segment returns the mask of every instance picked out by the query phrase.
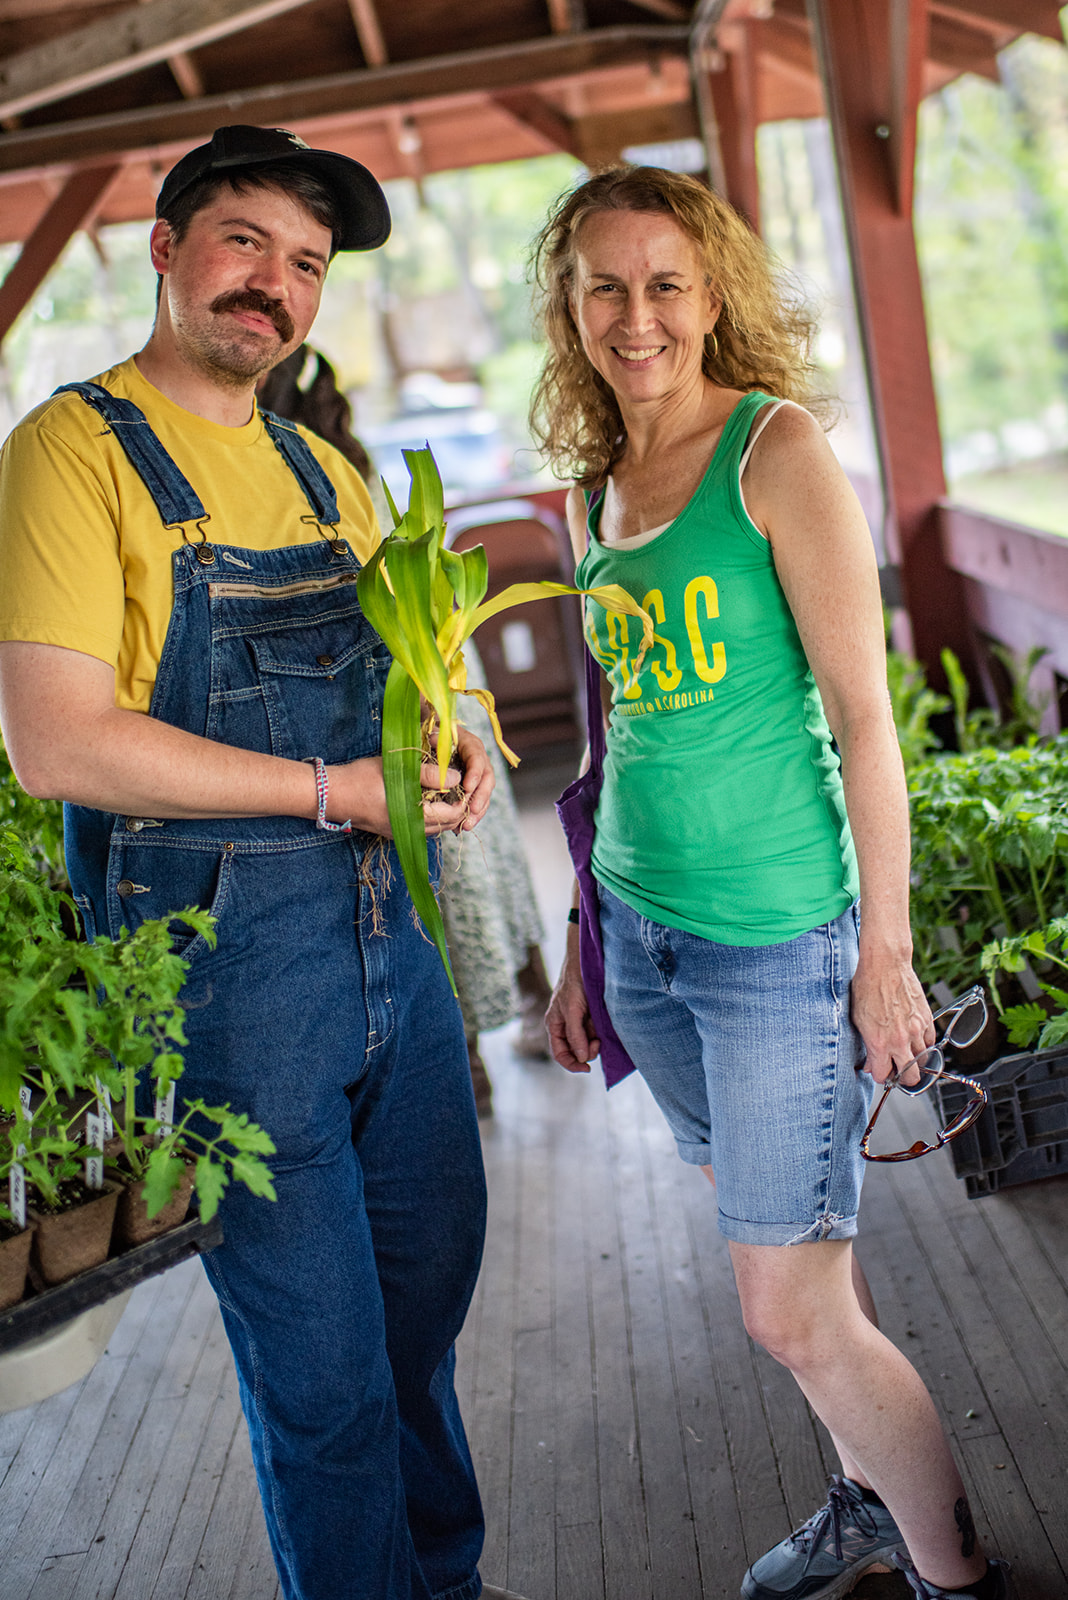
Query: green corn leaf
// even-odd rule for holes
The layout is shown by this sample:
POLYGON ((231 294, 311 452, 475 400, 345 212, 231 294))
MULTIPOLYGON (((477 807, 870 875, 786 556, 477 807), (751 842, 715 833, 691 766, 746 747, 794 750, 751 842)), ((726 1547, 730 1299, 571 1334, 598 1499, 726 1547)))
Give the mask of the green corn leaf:
POLYGON ((394 661, 387 678, 383 709, 383 772, 391 829, 406 885, 416 909, 441 956, 454 993, 456 989, 449 960, 441 912, 429 880, 428 847, 425 830, 420 777, 422 761, 419 690, 416 684, 400 664, 394 661))
POLYGON ((414 680, 423 696, 435 710, 439 721, 438 760, 441 785, 445 787, 445 776, 452 755, 454 738, 453 695, 449 687, 447 668, 439 649, 430 613, 430 576, 427 564, 427 553, 433 537, 432 533, 419 540, 393 548, 388 557, 397 599, 397 622, 406 647, 405 669, 414 680))
POLYGON ((444 496, 442 481, 430 448, 426 447, 421 449, 403 451, 403 456, 411 477, 411 485, 408 510, 420 525, 421 531, 437 528, 443 531, 445 523, 444 496))
POLYGON ((383 476, 380 480, 387 503, 393 519, 395 529, 402 520, 402 515, 399 510, 387 483, 383 476))
POLYGON ((578 595, 590 597, 610 611, 620 612, 640 619, 643 627, 643 643, 632 670, 638 672, 645 654, 654 641, 653 622, 648 613, 619 585, 603 585, 587 590, 548 580, 510 585, 492 599, 478 606, 473 616, 470 632, 501 611, 515 605, 545 597, 560 595, 578 595))
POLYGON ((488 561, 484 547, 480 545, 462 553, 442 550, 443 567, 449 578, 457 605, 438 632, 438 646, 446 663, 451 664, 453 657, 474 629, 476 612, 485 595, 488 584, 488 561))

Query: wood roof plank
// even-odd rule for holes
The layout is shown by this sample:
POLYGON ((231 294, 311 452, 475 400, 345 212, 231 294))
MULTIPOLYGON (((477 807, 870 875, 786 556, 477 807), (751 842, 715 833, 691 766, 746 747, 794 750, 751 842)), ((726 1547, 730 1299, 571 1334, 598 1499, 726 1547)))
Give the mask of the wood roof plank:
POLYGON ((225 35, 248 28, 304 4, 307 0, 148 0, 113 17, 100 20, 0 61, 0 115, 12 116, 130 74, 225 35))
POLYGON ((987 27, 1014 37, 1024 31, 1064 43, 1064 33, 1060 19, 1061 5, 1055 0, 930 0, 931 11, 977 28, 987 27))
POLYGON ((217 126, 236 121, 279 126, 428 99, 438 100, 453 93, 493 93, 546 80, 646 60, 661 54, 688 55, 688 29, 655 25, 601 29, 577 36, 546 37, 505 46, 258 87, 209 96, 201 100, 148 105, 132 111, 22 128, 0 136, 0 172, 53 164, 70 165, 73 150, 86 162, 110 154, 207 139, 217 126))
POLYGON ((997 83, 1001 81, 997 58, 998 46, 987 31, 933 12, 930 16, 929 36, 927 54, 931 60, 951 68, 957 73, 971 72, 997 83))

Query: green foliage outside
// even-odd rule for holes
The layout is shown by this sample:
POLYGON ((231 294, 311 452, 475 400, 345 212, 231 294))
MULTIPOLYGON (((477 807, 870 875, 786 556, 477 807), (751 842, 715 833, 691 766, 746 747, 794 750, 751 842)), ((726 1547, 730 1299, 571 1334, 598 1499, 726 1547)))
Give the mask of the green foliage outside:
POLYGON ((888 684, 908 782, 912 848, 910 908, 915 967, 928 991, 939 985, 958 995, 982 976, 1011 1046, 1045 1048, 1068 1040, 1068 992, 1054 980, 1068 948, 1068 734, 1042 740, 1039 729, 1046 705, 1029 687, 1033 672, 1044 652, 1037 650, 1020 659, 999 650, 1008 683, 1005 711, 969 707, 966 680, 952 651, 942 654, 951 695, 930 691, 920 665, 895 651, 888 651, 888 684), (951 712, 956 751, 942 751, 931 719, 946 721, 951 712))
POLYGON ((933 367, 952 494, 984 509, 1054 531, 1067 533, 1068 445, 1068 50, 1027 35, 1000 55, 1001 85, 966 75, 923 102, 920 117, 916 198, 916 223, 933 367))

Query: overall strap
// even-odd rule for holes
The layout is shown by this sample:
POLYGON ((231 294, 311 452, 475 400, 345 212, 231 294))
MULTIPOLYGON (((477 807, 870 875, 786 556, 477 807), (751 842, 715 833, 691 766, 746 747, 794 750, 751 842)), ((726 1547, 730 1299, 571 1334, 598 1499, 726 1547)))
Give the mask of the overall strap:
MULTIPOLYGON (((166 526, 203 519, 208 515, 198 495, 155 435, 143 412, 131 401, 117 397, 96 383, 76 382, 57 387, 54 393, 75 392, 102 415, 120 442, 130 462, 144 482, 166 526)), ((317 522, 335 527, 340 519, 334 487, 302 437, 291 424, 269 412, 260 411, 265 428, 299 484, 317 522)))
POLYGON ((201 500, 157 438, 142 411, 130 401, 113 395, 101 386, 90 382, 76 382, 60 386, 53 393, 73 392, 78 394, 103 417, 121 444, 131 464, 145 483, 165 526, 203 519, 207 514, 201 500))
POLYGON ((293 424, 269 411, 261 409, 260 414, 269 435, 301 487, 318 523, 335 527, 340 520, 335 489, 322 467, 293 424))

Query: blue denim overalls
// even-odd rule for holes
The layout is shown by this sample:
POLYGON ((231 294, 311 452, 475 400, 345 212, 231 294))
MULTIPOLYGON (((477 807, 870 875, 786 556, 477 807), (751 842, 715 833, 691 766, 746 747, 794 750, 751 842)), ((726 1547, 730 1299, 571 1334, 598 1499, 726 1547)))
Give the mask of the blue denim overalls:
MULTIPOLYGON (((233 1348, 269 1532, 285 1600, 474 1600, 483 1529, 480 1501, 453 1386, 454 1348, 478 1273, 486 1212, 481 1154, 461 1020, 438 955, 415 921, 393 851, 370 850, 372 835, 319 832, 311 821, 282 816, 216 821, 145 819, 67 807, 67 868, 89 932, 110 935, 193 904, 217 917, 216 950, 177 923, 175 943, 191 966, 182 993, 188 1039, 179 1094, 246 1112, 273 1136, 276 1204, 231 1184, 221 1210, 225 1243, 204 1258, 233 1348)), ((389 654, 358 608, 357 563, 345 541, 328 538, 264 552, 235 545, 185 543, 173 552, 174 603, 150 715, 227 745, 335 764, 380 753, 380 710, 389 654)), ((147 484, 165 525, 194 524, 205 540, 205 510, 136 407, 90 384, 71 386, 104 415, 147 484)), ((322 526, 338 521, 332 486, 294 429, 264 418, 322 526)))

